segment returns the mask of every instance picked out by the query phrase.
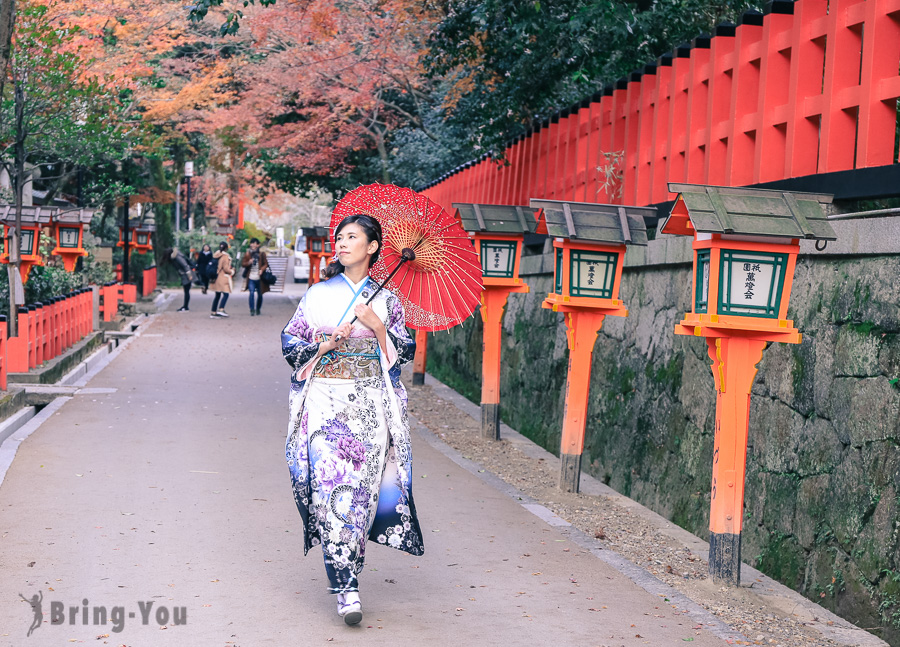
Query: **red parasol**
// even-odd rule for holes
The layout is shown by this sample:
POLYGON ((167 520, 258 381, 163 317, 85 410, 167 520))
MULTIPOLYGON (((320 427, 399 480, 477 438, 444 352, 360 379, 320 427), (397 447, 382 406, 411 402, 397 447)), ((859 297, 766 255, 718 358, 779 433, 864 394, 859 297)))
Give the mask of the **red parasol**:
POLYGON ((369 215, 380 222, 383 232, 383 247, 378 260, 370 269, 370 275, 397 295, 403 303, 407 325, 415 330, 435 331, 451 328, 470 316, 480 301, 482 286, 482 270, 478 255, 471 241, 456 220, 439 205, 424 196, 406 188, 375 183, 357 188, 340 200, 333 213, 330 228, 333 241, 335 227, 347 216, 357 214, 369 215), (414 251, 415 260, 404 259, 404 249, 414 251))

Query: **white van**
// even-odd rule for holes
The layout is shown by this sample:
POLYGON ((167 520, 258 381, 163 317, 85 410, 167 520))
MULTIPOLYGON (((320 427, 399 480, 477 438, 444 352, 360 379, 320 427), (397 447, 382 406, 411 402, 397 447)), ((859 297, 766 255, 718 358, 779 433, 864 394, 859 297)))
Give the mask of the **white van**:
POLYGON ((301 228, 297 234, 294 243, 294 267, 293 274, 295 283, 308 282, 310 270, 310 264, 309 257, 306 252, 307 242, 301 228))

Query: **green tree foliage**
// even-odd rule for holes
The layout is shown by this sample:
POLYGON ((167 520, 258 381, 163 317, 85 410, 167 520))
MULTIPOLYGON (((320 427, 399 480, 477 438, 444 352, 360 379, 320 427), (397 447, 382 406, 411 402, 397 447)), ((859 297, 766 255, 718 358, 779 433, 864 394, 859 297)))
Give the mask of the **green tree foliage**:
POLYGON ((469 142, 475 152, 503 152, 504 142, 519 133, 532 120, 545 117, 555 111, 594 94, 618 78, 649 63, 678 44, 707 32, 721 21, 736 19, 747 6, 744 0, 643 0, 636 2, 577 0, 448 0, 446 17, 434 29, 429 39, 430 53, 425 62, 431 75, 443 77, 453 84, 443 101, 449 122, 466 127, 469 142))
MULTIPOLYGON (((90 75, 91 61, 83 59, 74 43, 78 28, 55 25, 49 18, 47 6, 23 1, 19 7, 9 72, 10 77, 0 101, 0 162, 20 184, 24 178, 16 178, 14 161, 43 166, 48 175, 58 177, 70 175, 79 167, 94 166, 120 158, 140 135, 141 123, 139 118, 132 118, 128 92, 121 90, 113 78, 90 75)), ((103 176, 103 182, 96 187, 101 194, 115 195, 116 183, 103 176)))

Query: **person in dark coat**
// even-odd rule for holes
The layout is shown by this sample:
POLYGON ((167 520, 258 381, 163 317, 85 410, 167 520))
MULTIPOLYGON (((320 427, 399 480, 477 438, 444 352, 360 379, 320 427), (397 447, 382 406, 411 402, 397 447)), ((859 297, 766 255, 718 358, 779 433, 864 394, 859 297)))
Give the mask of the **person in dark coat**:
POLYGON ((184 296, 183 306, 176 311, 178 312, 189 311, 190 291, 193 270, 190 261, 176 248, 169 248, 164 251, 164 256, 180 275, 184 296))
POLYGON ((213 254, 209 244, 204 244, 200 252, 198 253, 196 262, 198 275, 202 284, 202 293, 206 295, 209 285, 209 278, 207 275, 207 267, 209 263, 213 262, 213 254))
POLYGON ((266 282, 261 280, 262 275, 268 268, 267 254, 260 249, 260 243, 258 239, 252 238, 249 244, 249 249, 243 256, 241 264, 244 269, 243 276, 245 280, 243 290, 249 290, 249 304, 251 316, 260 315, 263 298, 263 294, 269 291, 269 286, 266 282), (254 305, 254 291, 258 297, 254 305))

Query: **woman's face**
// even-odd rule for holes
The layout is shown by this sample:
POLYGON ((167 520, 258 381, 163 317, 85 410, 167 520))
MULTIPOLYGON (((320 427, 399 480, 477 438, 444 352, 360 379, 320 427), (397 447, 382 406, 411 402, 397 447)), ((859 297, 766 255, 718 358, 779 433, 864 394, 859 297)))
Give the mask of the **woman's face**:
POLYGON ((378 250, 378 241, 369 241, 362 227, 355 223, 351 223, 344 226, 337 235, 335 241, 335 248, 339 262, 346 268, 362 264, 368 269, 370 256, 378 250))
POLYGON ((204 244, 202 248, 202 251, 207 252, 209 252, 211 248, 210 247, 208 244, 204 244))

